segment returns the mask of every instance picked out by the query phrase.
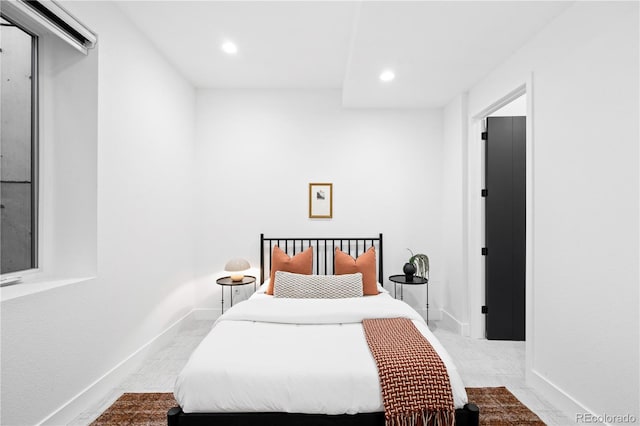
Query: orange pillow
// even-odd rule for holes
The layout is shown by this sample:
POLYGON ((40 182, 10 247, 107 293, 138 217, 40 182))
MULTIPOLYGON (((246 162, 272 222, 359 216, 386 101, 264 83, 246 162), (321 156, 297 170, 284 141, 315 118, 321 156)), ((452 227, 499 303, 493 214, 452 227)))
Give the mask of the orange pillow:
POLYGON ((274 246, 273 250, 269 284, 265 293, 269 295, 273 295, 275 276, 275 271, 281 271, 308 275, 312 274, 313 264, 313 247, 310 247, 302 252, 292 257, 289 256, 282 250, 278 246, 274 246))
POLYGON ((348 254, 343 252, 336 246, 334 259, 335 261, 335 274, 337 275, 357 273, 358 272, 362 273, 363 285, 363 295, 375 295, 379 294, 377 287, 376 270, 376 254, 373 246, 356 259, 348 254))

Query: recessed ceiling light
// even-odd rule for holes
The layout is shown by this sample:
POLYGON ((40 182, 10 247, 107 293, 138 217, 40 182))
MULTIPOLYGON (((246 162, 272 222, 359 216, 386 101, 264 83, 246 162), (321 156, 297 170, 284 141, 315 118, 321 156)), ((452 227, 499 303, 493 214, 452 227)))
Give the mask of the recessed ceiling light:
POLYGON ((221 49, 226 53, 231 55, 235 55, 237 53, 238 49, 235 43, 232 42, 227 40, 221 45, 221 49))
POLYGON ((388 82, 394 80, 395 76, 395 73, 391 70, 384 70, 380 75, 379 77, 381 81, 386 82, 388 82))

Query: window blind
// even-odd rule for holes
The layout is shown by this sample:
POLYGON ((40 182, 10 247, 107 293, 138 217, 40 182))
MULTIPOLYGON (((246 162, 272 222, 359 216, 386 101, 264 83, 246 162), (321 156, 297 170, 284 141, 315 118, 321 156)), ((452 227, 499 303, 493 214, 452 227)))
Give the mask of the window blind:
POLYGON ((50 0, 11 0, 2 2, 2 13, 7 15, 11 18, 32 31, 37 34, 41 32, 42 28, 62 39, 81 52, 87 54, 88 50, 94 47, 97 41, 97 36, 86 26, 54 1, 50 0))

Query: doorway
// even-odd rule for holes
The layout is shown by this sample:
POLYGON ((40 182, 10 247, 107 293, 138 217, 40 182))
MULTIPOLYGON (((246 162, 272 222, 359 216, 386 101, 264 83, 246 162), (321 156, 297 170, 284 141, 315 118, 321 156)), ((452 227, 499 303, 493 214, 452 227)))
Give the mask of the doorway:
POLYGON ((526 116, 526 165, 525 256, 525 342, 526 364, 530 365, 534 342, 533 319, 533 293, 532 289, 534 253, 533 228, 534 221, 533 206, 533 150, 534 142, 532 130, 533 117, 532 84, 534 75, 530 74, 520 85, 510 91, 504 91, 500 94, 496 93, 495 97, 489 102, 471 105, 467 151, 467 186, 466 203, 467 209, 466 222, 469 305, 469 336, 475 338, 486 338, 486 325, 487 315, 481 310, 486 301, 485 273, 486 274, 485 256, 481 255, 481 250, 485 245, 485 198, 481 197, 481 189, 485 188, 485 157, 484 142, 480 136, 486 129, 486 118, 490 116, 526 116))

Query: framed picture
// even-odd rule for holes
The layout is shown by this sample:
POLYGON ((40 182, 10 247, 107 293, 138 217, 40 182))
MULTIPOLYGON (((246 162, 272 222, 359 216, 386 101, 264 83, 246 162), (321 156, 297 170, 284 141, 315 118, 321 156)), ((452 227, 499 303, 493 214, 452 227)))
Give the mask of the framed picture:
POLYGON ((333 205, 332 200, 332 183, 309 183, 309 218, 332 218, 333 205))

